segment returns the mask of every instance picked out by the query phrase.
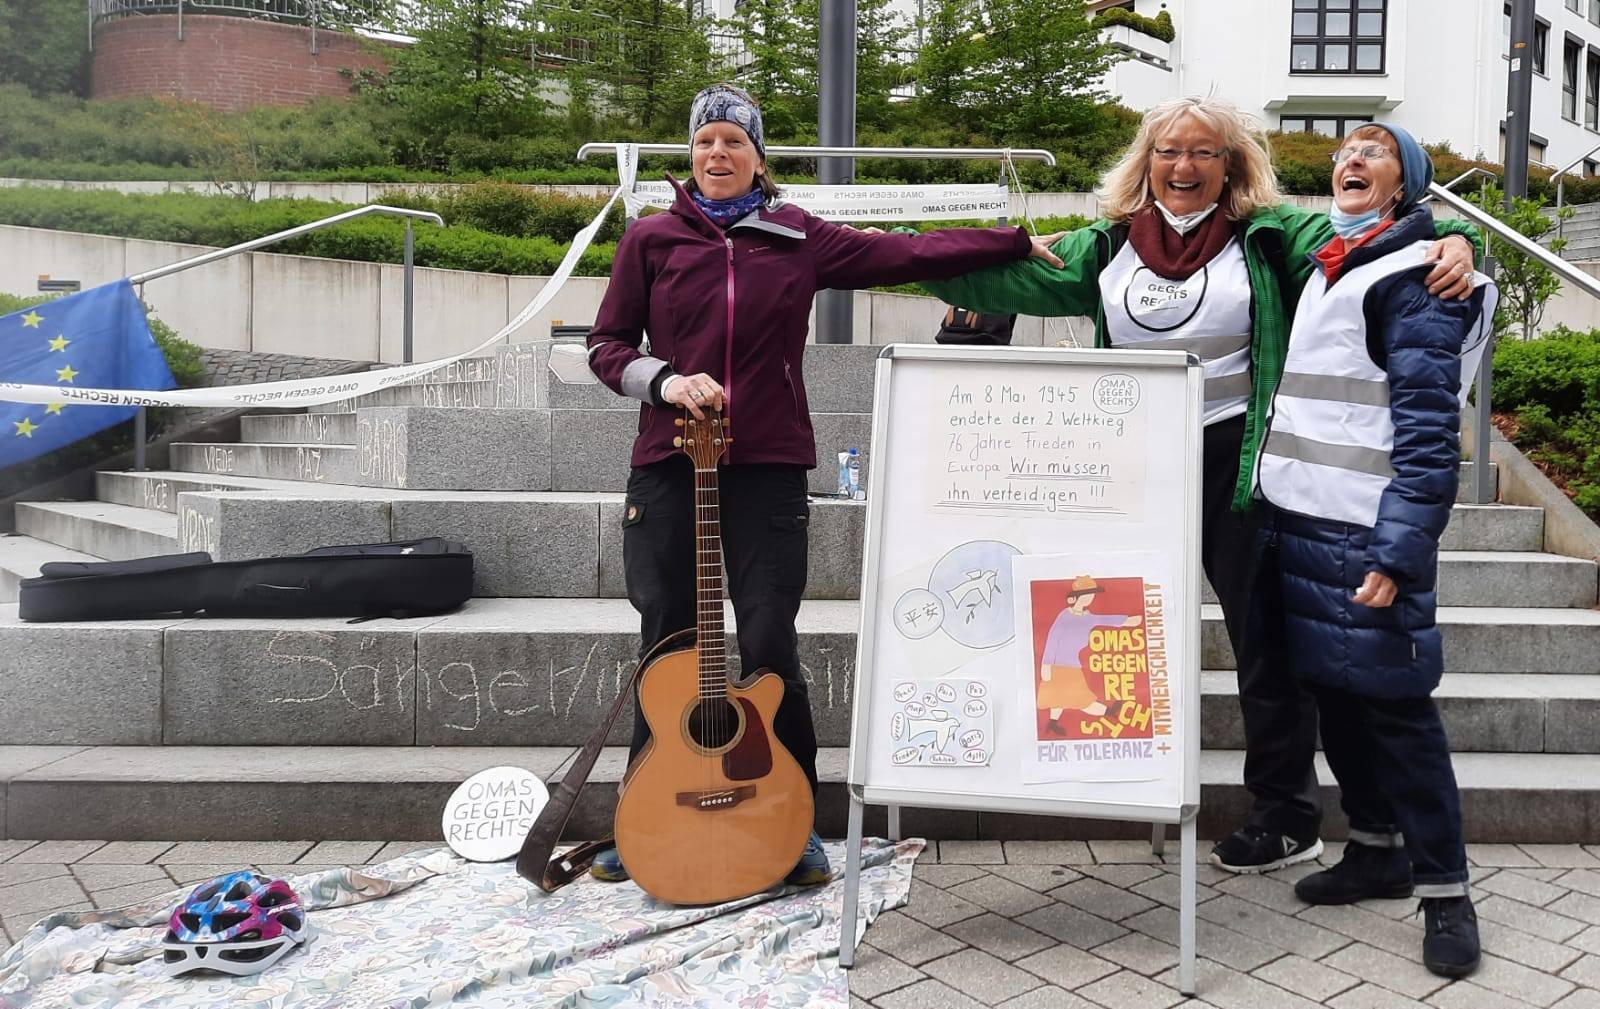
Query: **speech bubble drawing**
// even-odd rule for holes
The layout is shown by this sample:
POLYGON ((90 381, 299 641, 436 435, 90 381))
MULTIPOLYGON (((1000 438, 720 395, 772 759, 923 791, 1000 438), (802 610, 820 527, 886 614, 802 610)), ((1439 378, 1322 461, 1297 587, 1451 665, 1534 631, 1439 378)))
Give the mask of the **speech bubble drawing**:
POLYGON ((930 706, 936 704, 937 700, 931 692, 923 695, 922 699, 923 703, 930 706))
POLYGON ((961 746, 968 749, 977 748, 982 746, 984 741, 984 735, 982 731, 978 730, 971 730, 961 735, 960 740, 961 746))
POLYGON ((956 692, 953 686, 947 683, 941 683, 936 688, 935 693, 938 699, 945 702, 954 702, 957 697, 956 692))
POLYGON ((966 692, 969 697, 976 698, 981 698, 987 696, 987 685, 979 681, 968 681, 966 688, 966 692))
POLYGON ((964 752, 963 757, 966 763, 973 764, 982 764, 987 763, 989 756, 987 751, 976 749, 969 749, 964 752))
POLYGON ((951 755, 943 753, 935 753, 929 760, 929 764, 942 765, 954 765, 958 762, 955 757, 951 755))
POLYGON ((918 747, 906 747, 896 750, 891 757, 892 762, 899 765, 908 764, 914 762, 917 758, 920 751, 918 747))
POLYGON ((896 702, 904 702, 911 699, 915 694, 915 685, 911 683, 900 683, 895 686, 893 692, 893 697, 896 702))
POLYGON ((896 712, 892 717, 891 722, 891 736, 895 739, 902 739, 904 734, 906 719, 904 713, 900 712, 896 712))
POLYGON ((905 704, 905 711, 911 718, 923 718, 927 713, 926 707, 922 704, 915 701, 910 701, 905 704))
POLYGON ((976 718, 981 717, 988 712, 987 704, 981 700, 972 700, 967 703, 963 709, 964 713, 969 717, 976 718))
POLYGON ((904 637, 913 640, 919 640, 927 637, 939 630, 945 619, 946 611, 940 597, 925 587, 918 587, 905 592, 897 601, 893 610, 896 630, 904 637))

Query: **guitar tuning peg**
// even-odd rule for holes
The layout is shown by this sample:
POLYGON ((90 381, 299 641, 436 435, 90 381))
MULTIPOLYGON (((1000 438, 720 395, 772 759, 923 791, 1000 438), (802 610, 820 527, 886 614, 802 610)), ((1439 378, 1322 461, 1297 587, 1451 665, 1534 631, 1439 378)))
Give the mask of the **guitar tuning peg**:
POLYGON ((674 419, 675 426, 680 428, 684 427, 685 421, 683 417, 678 417, 674 419))
POLYGON ((675 437, 673 443, 675 448, 682 448, 684 444, 684 439, 681 437, 675 437))

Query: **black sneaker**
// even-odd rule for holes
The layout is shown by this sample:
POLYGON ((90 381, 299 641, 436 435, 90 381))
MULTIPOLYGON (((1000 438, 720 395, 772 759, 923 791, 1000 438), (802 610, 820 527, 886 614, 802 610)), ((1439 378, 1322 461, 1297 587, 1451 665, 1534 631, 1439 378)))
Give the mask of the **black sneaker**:
POLYGON ((1423 961, 1429 971, 1439 976, 1451 978, 1464 977, 1474 972, 1479 965, 1481 950, 1476 914, 1469 896, 1449 898, 1423 898, 1419 903, 1425 915, 1425 936, 1423 946, 1423 961))
POLYGON ((1382 848, 1353 842, 1347 842, 1342 859, 1331 868, 1306 876, 1295 883, 1295 893, 1301 900, 1313 905, 1342 905, 1375 898, 1402 898, 1410 896, 1413 888, 1410 859, 1403 848, 1382 848))
POLYGON ((1299 839, 1252 824, 1248 824, 1213 846, 1209 861, 1212 865, 1229 872, 1244 874, 1255 874, 1267 872, 1316 858, 1323 850, 1322 842, 1315 836, 1305 839, 1299 839))

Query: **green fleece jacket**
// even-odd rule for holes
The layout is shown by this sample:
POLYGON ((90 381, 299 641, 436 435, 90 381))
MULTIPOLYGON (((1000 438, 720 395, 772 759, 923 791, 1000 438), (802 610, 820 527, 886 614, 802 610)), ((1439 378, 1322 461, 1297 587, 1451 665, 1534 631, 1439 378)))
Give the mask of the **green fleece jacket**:
MULTIPOLYGON (((1252 294, 1252 392, 1248 408, 1233 507, 1242 511, 1251 507, 1255 465, 1265 430, 1269 405, 1280 379, 1287 352, 1292 315, 1314 266, 1309 257, 1336 235, 1325 214, 1285 204, 1257 211, 1245 225, 1243 245, 1252 294)), ((1085 315, 1095 318, 1097 347, 1109 346, 1098 278, 1126 241, 1127 225, 1103 219, 1064 236, 1052 249, 1065 265, 1060 270, 1035 257, 978 271, 950 280, 924 282, 920 286, 948 304, 979 312, 1047 317, 1085 315)), ((1445 220, 1436 223, 1438 237, 1457 233, 1472 243, 1478 256, 1482 256, 1482 240, 1476 228, 1464 221, 1445 220)))

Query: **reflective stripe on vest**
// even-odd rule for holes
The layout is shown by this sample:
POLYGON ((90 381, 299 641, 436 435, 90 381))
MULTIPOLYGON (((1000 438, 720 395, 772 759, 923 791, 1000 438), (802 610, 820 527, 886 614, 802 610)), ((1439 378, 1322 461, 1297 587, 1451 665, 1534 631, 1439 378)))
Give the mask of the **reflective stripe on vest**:
MULTIPOLYGON (((1259 484, 1262 495, 1282 509, 1369 528, 1375 525, 1382 495, 1395 475, 1391 461, 1394 433, 1387 372, 1371 360, 1364 303, 1373 286, 1388 277, 1422 267, 1431 242, 1422 241, 1346 272, 1330 290, 1319 271, 1307 282, 1294 319, 1284 373, 1273 402, 1269 431, 1261 455, 1259 484)), ((1492 327, 1496 293, 1488 278, 1478 274, 1475 282, 1484 286, 1484 309, 1464 341, 1459 398, 1463 404, 1492 327)))
POLYGON ((1206 425, 1245 414, 1252 389, 1250 347, 1252 338, 1251 295, 1248 271, 1240 241, 1235 237, 1212 261, 1184 281, 1170 281, 1149 270, 1129 241, 1100 274, 1099 281, 1109 342, 1119 349, 1183 350, 1195 354, 1204 364, 1204 421, 1206 425))

